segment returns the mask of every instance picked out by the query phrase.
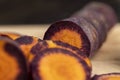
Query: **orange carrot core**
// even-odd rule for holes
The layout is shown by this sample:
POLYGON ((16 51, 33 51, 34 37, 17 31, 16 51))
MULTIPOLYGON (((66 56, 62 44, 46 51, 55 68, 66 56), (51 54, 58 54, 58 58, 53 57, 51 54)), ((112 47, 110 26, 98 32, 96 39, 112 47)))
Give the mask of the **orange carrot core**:
POLYGON ((60 30, 60 31, 55 33, 54 36, 53 35, 51 39, 57 41, 55 40, 59 41, 58 40, 69 44, 78 48, 81 48, 82 46, 82 44, 81 35, 74 31, 66 29, 62 30, 60 30))
POLYGON ((76 58, 71 56, 60 53, 54 53, 52 54, 51 54, 47 56, 47 54, 44 58, 43 57, 41 61, 39 61, 39 66, 41 66, 37 69, 39 69, 39 74, 41 74, 42 78, 42 80, 85 80, 86 76, 85 78, 86 73, 85 73, 83 65, 80 63, 79 62, 76 58))

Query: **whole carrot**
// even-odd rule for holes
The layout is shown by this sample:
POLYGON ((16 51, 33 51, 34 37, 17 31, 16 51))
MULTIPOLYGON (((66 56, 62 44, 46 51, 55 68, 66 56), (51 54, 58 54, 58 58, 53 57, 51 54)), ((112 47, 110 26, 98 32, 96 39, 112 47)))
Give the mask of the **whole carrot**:
POLYGON ((61 41, 67 43, 80 49, 85 54, 90 57, 91 55, 92 57, 93 53, 101 47, 107 36, 108 31, 116 24, 117 20, 117 19, 116 15, 114 11, 109 5, 101 3, 94 2, 87 5, 80 11, 79 11, 68 18, 60 21, 58 21, 54 23, 49 27, 44 36, 44 39, 47 40, 51 39, 49 40, 61 41))

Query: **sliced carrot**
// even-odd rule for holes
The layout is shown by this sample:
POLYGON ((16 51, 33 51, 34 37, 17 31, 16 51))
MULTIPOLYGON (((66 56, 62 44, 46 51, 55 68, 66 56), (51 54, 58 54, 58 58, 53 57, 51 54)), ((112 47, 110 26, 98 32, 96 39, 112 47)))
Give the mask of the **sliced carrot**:
POLYGON ((91 63, 89 59, 86 55, 81 52, 83 51, 81 51, 77 48, 66 43, 64 43, 60 41, 44 40, 40 40, 42 41, 39 41, 36 45, 32 47, 30 56, 29 57, 29 61, 32 61, 33 58, 43 50, 49 48, 60 48, 65 49, 71 51, 75 54, 79 56, 81 58, 85 60, 85 61, 92 70, 92 66, 91 63))
POLYGON ((0 37, 0 80, 27 80, 28 76, 27 71, 28 73, 27 69, 27 65, 25 57, 23 54, 23 53, 19 47, 16 42, 10 39, 2 37, 0 37))
POLYGON ((50 40, 61 41, 67 43, 80 49, 85 54, 89 57, 94 55, 93 53, 99 49, 102 45, 105 40, 106 40, 107 34, 112 27, 117 23, 117 17, 114 11, 109 5, 101 3, 91 3, 87 5, 80 11, 79 11, 70 17, 60 21, 54 22, 56 23, 51 24, 47 31, 46 31, 44 36, 44 40, 50 40))
POLYGON ((64 49, 58 48, 48 48, 50 49, 46 49, 42 51, 36 56, 34 58, 32 62, 32 75, 34 80, 89 80, 90 78, 90 74, 91 74, 89 70, 89 68, 85 62, 83 62, 85 61, 70 51, 64 49))

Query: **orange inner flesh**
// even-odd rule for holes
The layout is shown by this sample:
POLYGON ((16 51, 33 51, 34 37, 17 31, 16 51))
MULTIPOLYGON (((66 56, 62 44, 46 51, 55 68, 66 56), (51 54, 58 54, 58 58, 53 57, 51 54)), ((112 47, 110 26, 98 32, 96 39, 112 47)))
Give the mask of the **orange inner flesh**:
POLYGON ((49 48, 56 48, 54 47, 59 48, 59 46, 55 44, 52 40, 46 40, 47 43, 49 48))
POLYGON ((92 65, 90 61, 86 56, 86 58, 82 58, 84 57, 78 55, 75 51, 69 48, 60 46, 55 44, 54 42, 50 40, 46 40, 47 44, 48 44, 49 48, 61 48, 71 51, 76 54, 84 60, 85 60, 85 62, 89 65, 87 66, 92 67, 92 65))
POLYGON ((75 57, 71 56, 61 53, 52 53, 52 54, 44 56, 40 62, 39 60, 39 64, 40 64, 38 69, 39 71, 40 77, 41 75, 42 80, 86 80, 86 73, 84 69, 84 66, 80 63, 78 61, 75 57))
POLYGON ((65 30, 60 30, 60 31, 55 33, 54 36, 53 35, 51 39, 54 40, 61 41, 69 44, 78 48, 81 48, 82 46, 82 44, 81 35, 76 32, 72 30, 64 29, 65 30))
POLYGON ((36 55, 35 55, 31 53, 30 53, 28 58, 28 62, 31 63, 34 58, 36 55))
POLYGON ((102 77, 98 80, 120 80, 120 75, 112 75, 114 76, 109 75, 107 76, 102 77))
POLYGON ((20 72, 19 68, 18 63, 15 58, 10 55, 5 51, 4 50, 4 46, 5 42, 1 41, 0 42, 0 80, 16 80, 17 77, 20 72))

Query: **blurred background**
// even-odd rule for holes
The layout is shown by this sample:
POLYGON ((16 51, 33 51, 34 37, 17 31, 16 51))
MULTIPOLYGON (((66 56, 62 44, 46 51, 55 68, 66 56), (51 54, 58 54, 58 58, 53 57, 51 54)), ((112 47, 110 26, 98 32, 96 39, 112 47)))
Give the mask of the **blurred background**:
POLYGON ((63 19, 68 17, 75 12, 79 10, 83 7, 88 3, 94 1, 103 2, 107 4, 108 4, 114 8, 118 16, 118 17, 120 21, 120 0, 0 0, 0 24, 44 24, 51 23, 55 21, 63 19))

